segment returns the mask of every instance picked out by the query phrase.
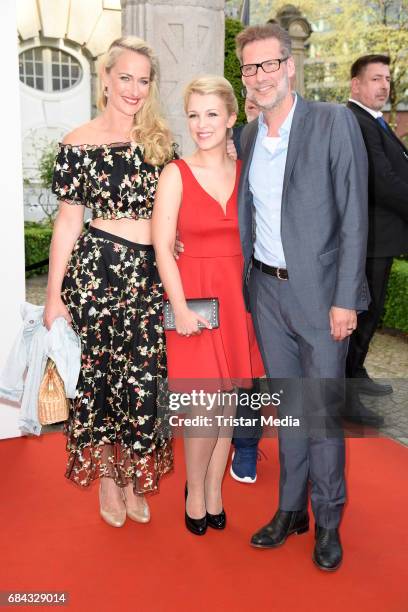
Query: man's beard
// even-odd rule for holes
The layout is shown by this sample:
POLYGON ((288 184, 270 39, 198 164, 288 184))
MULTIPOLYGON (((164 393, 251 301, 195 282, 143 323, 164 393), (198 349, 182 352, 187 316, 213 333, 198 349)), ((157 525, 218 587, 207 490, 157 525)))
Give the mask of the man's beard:
POLYGON ((248 92, 247 95, 248 100, 256 105, 260 111, 265 112, 271 111, 278 107, 286 97, 288 93, 289 89, 289 80, 287 75, 285 75, 284 79, 281 81, 280 86, 276 88, 276 96, 274 100, 269 103, 265 104, 259 102, 256 98, 254 93, 252 94, 248 92))

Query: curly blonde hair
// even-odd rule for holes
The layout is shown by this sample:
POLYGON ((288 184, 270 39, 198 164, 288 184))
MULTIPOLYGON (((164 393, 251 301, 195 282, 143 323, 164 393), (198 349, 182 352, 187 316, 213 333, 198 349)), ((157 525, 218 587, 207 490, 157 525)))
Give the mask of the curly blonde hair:
MULTIPOLYGON (((159 70, 158 61, 151 47, 142 39, 132 36, 127 36, 114 40, 101 61, 101 73, 104 69, 108 73, 112 69, 121 53, 127 49, 144 56, 149 60, 151 68, 150 73, 150 83, 149 94, 142 107, 135 115, 130 135, 131 140, 143 146, 145 162, 155 165, 163 165, 173 157, 174 148, 171 133, 162 113, 159 101, 158 86, 158 76, 159 70)), ((99 84, 98 109, 102 111, 106 108, 107 100, 102 81, 100 77, 99 84)))

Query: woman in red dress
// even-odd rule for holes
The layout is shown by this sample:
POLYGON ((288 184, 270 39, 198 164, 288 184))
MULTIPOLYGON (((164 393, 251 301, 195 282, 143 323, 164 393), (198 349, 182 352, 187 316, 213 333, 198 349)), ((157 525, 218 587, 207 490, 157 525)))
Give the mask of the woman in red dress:
POLYGON ((229 400, 222 409, 223 394, 215 391, 233 391, 236 386, 251 386, 253 378, 264 374, 250 315, 246 312, 242 292, 243 261, 238 225, 237 196, 241 162, 232 160, 226 153, 227 134, 236 121, 238 106, 231 84, 223 77, 207 76, 194 80, 186 89, 184 103, 191 135, 197 147, 192 155, 168 164, 160 176, 153 216, 153 239, 159 272, 175 315, 176 330, 166 333, 169 385, 173 391, 212 391, 212 404, 201 404, 201 416, 208 416, 205 425, 187 433, 184 439, 187 475, 186 496, 186 527, 198 536, 205 533, 207 525, 219 529, 225 528, 226 518, 222 502, 221 485, 228 457, 232 432, 231 420, 215 418, 215 406, 220 416, 233 415, 229 400), (219 298, 219 327, 212 329, 208 321, 188 308, 187 298, 219 298), (172 255, 177 231, 185 249, 177 262, 172 255), (206 327, 200 330, 199 323, 206 327))

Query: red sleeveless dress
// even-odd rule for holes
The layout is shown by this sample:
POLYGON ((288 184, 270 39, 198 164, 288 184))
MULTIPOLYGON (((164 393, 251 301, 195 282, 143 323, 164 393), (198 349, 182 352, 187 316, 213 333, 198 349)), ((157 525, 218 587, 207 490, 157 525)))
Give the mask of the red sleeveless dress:
POLYGON ((227 391, 234 386, 252 387, 252 378, 264 376, 264 369, 256 340, 251 317, 245 307, 242 291, 243 259, 239 234, 237 197, 241 162, 237 160, 235 186, 227 203, 225 215, 220 204, 203 189, 184 160, 170 162, 176 164, 181 174, 183 192, 178 221, 179 238, 184 244, 184 252, 179 256, 178 265, 186 298, 218 297, 220 328, 210 330, 204 329, 201 334, 184 337, 173 331, 166 332, 169 384, 172 389, 183 391, 188 385, 186 379, 190 379, 191 388, 216 387, 227 391))

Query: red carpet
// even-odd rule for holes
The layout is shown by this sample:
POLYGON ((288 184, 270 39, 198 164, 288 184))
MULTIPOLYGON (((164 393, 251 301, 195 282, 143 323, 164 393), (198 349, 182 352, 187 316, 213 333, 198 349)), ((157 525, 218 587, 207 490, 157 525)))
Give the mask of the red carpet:
POLYGON ((163 479, 160 494, 149 497, 153 520, 147 526, 128 521, 122 529, 109 528, 100 518, 97 511, 97 486, 82 491, 64 478, 65 453, 63 435, 55 432, 36 439, 26 438, 0 441, 0 462, 2 473, 0 590, 39 591, 68 591, 70 596, 68 609, 76 611, 139 610, 150 612, 244 611, 311 612, 408 612, 408 449, 387 439, 348 439, 348 502, 341 530, 345 556, 341 569, 335 574, 325 574, 312 565, 313 531, 301 536, 291 536, 284 546, 275 550, 252 550, 248 544, 251 533, 270 519, 277 503, 277 444, 275 439, 263 440, 262 447, 269 459, 260 462, 257 485, 242 485, 225 476, 224 499, 229 522, 226 532, 209 531, 201 539, 185 531, 183 520, 183 497, 184 467, 180 439, 176 445, 176 472, 163 479))

